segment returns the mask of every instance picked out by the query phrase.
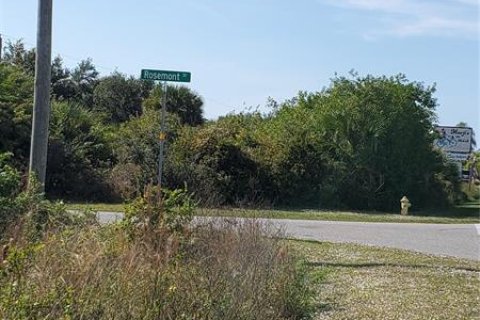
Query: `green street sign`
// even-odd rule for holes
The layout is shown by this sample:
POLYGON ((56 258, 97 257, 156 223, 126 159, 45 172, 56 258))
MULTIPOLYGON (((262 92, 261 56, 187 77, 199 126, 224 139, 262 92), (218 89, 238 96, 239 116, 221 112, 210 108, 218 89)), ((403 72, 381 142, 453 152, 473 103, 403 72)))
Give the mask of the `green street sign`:
POLYGON ((184 82, 191 82, 191 72, 177 71, 157 70, 141 69, 141 80, 163 81, 184 82))

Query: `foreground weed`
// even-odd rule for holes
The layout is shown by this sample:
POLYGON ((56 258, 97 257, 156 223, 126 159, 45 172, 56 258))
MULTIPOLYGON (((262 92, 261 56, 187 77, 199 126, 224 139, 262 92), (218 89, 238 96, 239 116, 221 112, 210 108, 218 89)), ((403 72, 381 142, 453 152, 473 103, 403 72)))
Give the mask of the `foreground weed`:
POLYGON ((258 222, 250 221, 242 223, 229 221, 191 225, 190 221, 194 209, 187 192, 180 191, 168 193, 152 187, 146 194, 131 205, 124 221, 106 226, 92 225, 76 225, 47 232, 37 242, 17 241, 9 250, 9 254, 0 267, 0 319, 224 319, 302 319, 312 316, 314 299, 309 272, 310 267, 299 259, 289 246, 278 239, 278 231, 258 222))

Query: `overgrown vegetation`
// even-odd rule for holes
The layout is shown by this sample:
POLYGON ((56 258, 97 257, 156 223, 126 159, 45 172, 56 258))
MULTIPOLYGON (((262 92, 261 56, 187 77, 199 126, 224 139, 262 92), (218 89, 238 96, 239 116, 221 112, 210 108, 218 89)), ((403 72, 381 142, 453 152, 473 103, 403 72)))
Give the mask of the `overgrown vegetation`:
POLYGON ((402 75, 389 78, 354 75, 350 78, 338 77, 333 79, 330 87, 318 93, 301 93, 293 100, 279 106, 266 116, 259 114, 245 114, 231 115, 199 128, 187 128, 180 132, 170 151, 178 181, 186 181, 207 200, 216 205, 246 203, 271 203, 290 206, 298 205, 311 207, 390 210, 398 206, 398 199, 407 194, 417 207, 445 206, 457 202, 459 193, 459 185, 456 170, 438 153, 432 148, 436 101, 433 96, 435 89, 416 82, 410 82, 402 75))
POLYGON ((31 176, 29 185, 24 187, 22 192, 21 181, 19 172, 8 163, 9 158, 9 154, 0 155, 0 241, 21 239, 27 242, 34 242, 41 238, 46 231, 56 231, 57 229, 72 225, 83 225, 87 223, 96 221, 93 212, 86 210, 81 210, 82 215, 72 214, 67 214, 67 210, 65 205, 62 201, 53 202, 46 200, 43 194, 39 192, 39 185, 35 178, 31 176))
POLYGON ((18 171, 8 164, 7 161, 9 157, 9 154, 0 154, 0 234, 3 234, 8 226, 17 219, 22 210, 22 207, 18 198, 20 177, 18 171))
MULTIPOLYGON (((243 223, 224 221, 216 223, 191 223, 194 207, 191 197, 183 190, 161 192, 155 187, 147 187, 144 197, 136 199, 128 208, 125 219, 115 224, 99 226, 89 214, 68 213, 62 203, 50 203, 34 192, 11 198, 12 204, 20 199, 26 204, 14 212, 22 214, 10 218, 7 225, 2 209, 2 228, 0 235, 0 318, 5 319, 278 319, 305 319, 313 316, 315 287, 309 269, 278 236, 278 231, 256 222, 243 223)), ((8 179, 0 175, 2 186, 8 185, 17 177, 13 171, 8 179)))
MULTIPOLYGON (((291 206, 382 211, 396 209, 400 198, 406 194, 417 209, 433 207, 447 207, 472 196, 462 194, 456 170, 431 146, 435 135, 435 88, 411 81, 402 75, 387 77, 361 76, 353 73, 348 77, 335 76, 328 87, 319 92, 303 93, 284 103, 268 102, 271 108, 268 114, 253 112, 228 115, 215 121, 204 121, 202 97, 185 87, 169 86, 167 98, 168 111, 167 148, 165 168, 165 183, 171 190, 187 186, 202 206, 291 206)), ((108 201, 134 198, 143 194, 145 186, 154 181, 158 161, 159 131, 159 103, 162 93, 158 85, 116 72, 100 78, 91 59, 82 61, 72 70, 64 67, 58 56, 52 63, 52 94, 53 100, 46 191, 49 197, 73 200, 108 201)), ((34 62, 34 51, 25 49, 22 42, 7 45, 0 69, 0 119, 1 129, 0 153, 11 152, 15 168, 25 174, 29 148, 34 62)))

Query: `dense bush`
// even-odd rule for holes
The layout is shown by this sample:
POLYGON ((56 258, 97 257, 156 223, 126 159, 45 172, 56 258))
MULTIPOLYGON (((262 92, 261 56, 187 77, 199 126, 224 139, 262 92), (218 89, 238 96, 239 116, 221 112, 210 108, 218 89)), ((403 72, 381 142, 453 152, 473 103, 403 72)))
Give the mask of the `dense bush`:
MULTIPOLYGON (((117 192, 121 192, 127 199, 132 199, 142 194, 145 186, 156 181, 158 166, 159 147, 160 143, 159 137, 161 129, 160 113, 152 110, 146 110, 141 116, 124 123, 118 128, 114 135, 114 154, 116 159, 116 163, 111 172, 110 181, 111 184, 117 192)), ((170 144, 176 137, 176 133, 179 127, 179 120, 176 115, 168 113, 166 121, 167 133, 166 149, 168 151, 170 144)))
MULTIPOLYGON (((52 202, 45 199, 43 194, 39 191, 39 185, 35 178, 31 177, 28 186, 24 187, 22 192, 19 172, 7 163, 10 156, 9 154, 0 154, 0 245, 9 238, 30 242, 35 241, 42 237, 45 232, 51 232, 55 230, 60 230, 65 227, 75 225, 81 225, 92 221, 92 214, 88 212, 77 214, 67 212, 66 207, 62 202, 52 202)), ((0 262, 4 257, 0 256, 0 262)))
POLYGON ((185 128, 180 131, 170 151, 169 158, 172 170, 170 183, 178 184, 183 181, 207 204, 216 205, 247 203, 271 203, 281 205, 380 210, 391 210, 398 207, 398 200, 406 194, 417 208, 431 206, 448 206, 458 200, 459 188, 456 173, 441 155, 432 148, 436 102, 433 96, 435 88, 407 80, 401 75, 389 78, 368 76, 362 78, 355 75, 351 78, 335 77, 330 87, 316 93, 300 93, 298 97, 275 108, 271 114, 264 116, 254 113, 227 116, 200 128, 185 128))
POLYGON ((17 199, 20 190, 19 186, 20 182, 20 177, 19 172, 7 163, 8 159, 11 155, 9 154, 0 154, 0 239, 10 224, 16 219, 17 219, 21 212, 21 207, 17 199))
POLYGON ((271 188, 270 174, 263 167, 256 154, 257 144, 255 136, 255 131, 259 121, 263 121, 259 115, 247 115, 242 114, 228 116, 199 128, 184 127, 178 132, 178 136, 168 151, 166 176, 167 182, 176 187, 186 184, 194 192, 196 199, 204 205, 223 205, 227 204, 246 205, 262 204, 269 199, 267 195, 271 188))
MULTIPOLYGON (((328 206, 344 206, 355 209, 391 209, 398 206, 398 200, 405 194, 419 207, 429 205, 438 199, 447 199, 452 202, 447 196, 450 191, 443 188, 444 181, 455 185, 456 178, 440 156, 432 148, 436 101, 433 97, 434 87, 425 87, 420 83, 407 81, 403 75, 390 78, 368 76, 363 78, 354 76, 352 79, 341 77, 333 79, 332 85, 321 92, 313 94, 301 94, 294 105, 288 105, 280 109, 273 122, 285 132, 293 132, 290 140, 285 133, 282 140, 293 141, 288 148, 290 156, 293 149, 299 155, 293 162, 293 167, 300 165, 300 173, 308 171, 309 176, 305 177, 303 183, 310 182, 311 187, 304 190, 320 199, 325 196, 324 191, 333 198, 324 200, 322 204, 328 206), (313 166, 313 170, 304 169, 305 166, 313 166)), ((295 201, 294 197, 290 197, 288 201, 295 201)))
POLYGON ((1 63, 0 66, 0 153, 9 152, 13 154, 13 160, 17 168, 23 169, 27 166, 30 144, 31 122, 33 99, 33 77, 18 66, 1 63))
POLYGON ((53 102, 52 111, 50 122, 50 132, 47 165, 46 192, 53 197, 63 197, 74 199, 108 200, 112 198, 107 179, 113 160, 113 151, 110 139, 110 128, 103 125, 97 115, 77 104, 65 102, 53 102))
MULTIPOLYGON (((166 186, 173 189, 188 186, 200 203, 210 206, 225 205, 268 205, 379 210, 391 210, 398 207, 398 200, 405 195, 414 203, 414 208, 451 205, 462 199, 457 173, 438 152, 433 150, 436 101, 434 97, 435 88, 409 81, 402 75, 391 77, 359 76, 353 73, 351 77, 334 77, 329 87, 314 93, 302 93, 281 105, 271 100, 272 111, 265 116, 256 112, 231 115, 206 123, 203 117, 203 102, 200 96, 184 86, 168 86, 167 107, 167 135, 164 180, 166 186)), ((46 187, 48 197, 96 200, 132 199, 142 194, 146 185, 156 181, 158 167, 161 87, 149 81, 143 81, 117 73, 100 79, 91 59, 82 61, 72 70, 64 68, 61 59, 57 56, 52 65, 53 98, 46 187)), ((13 164, 23 175, 26 171, 30 140, 31 114, 33 81, 31 71, 33 51, 27 51, 20 42, 8 46, 6 63, 0 64, 0 152, 13 152, 13 164)))

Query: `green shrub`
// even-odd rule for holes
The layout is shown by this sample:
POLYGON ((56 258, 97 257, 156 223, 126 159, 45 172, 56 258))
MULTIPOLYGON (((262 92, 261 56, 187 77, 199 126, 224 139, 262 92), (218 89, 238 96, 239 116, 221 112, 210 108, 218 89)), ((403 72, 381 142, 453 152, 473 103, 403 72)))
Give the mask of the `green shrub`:
POLYGON ((19 172, 14 168, 7 164, 7 160, 11 157, 11 154, 5 153, 7 154, 0 154, 0 198, 11 198, 18 194, 20 178, 19 172))
POLYGON ((20 188, 20 173, 6 162, 11 156, 11 154, 0 154, 0 241, 6 229, 19 215, 21 212, 21 207, 17 199, 20 188))
POLYGON ((50 121, 50 131, 46 181, 45 189, 48 196, 56 198, 83 199, 95 200, 96 199, 109 200, 113 197, 107 184, 107 179, 113 157, 109 138, 110 128, 101 123, 99 115, 87 109, 81 105, 65 102, 54 102, 52 106, 52 115, 50 121))
POLYGON ((391 211, 397 209, 399 199, 406 194, 418 208, 451 206, 458 201, 460 193, 457 176, 439 153, 433 149, 436 101, 434 97, 435 87, 409 81, 401 74, 390 77, 359 76, 353 73, 350 77, 334 77, 329 87, 319 92, 311 93, 301 93, 293 99, 275 107, 270 115, 261 115, 257 113, 230 115, 199 128, 186 128, 178 132, 178 137, 169 150, 167 172, 168 182, 176 186, 184 182, 207 205, 230 205, 264 203, 291 206, 391 211))
POLYGON ((141 195, 143 188, 144 181, 143 177, 144 173, 142 170, 141 166, 131 163, 119 163, 112 168, 109 179, 109 183, 114 191, 123 199, 128 201, 132 200, 141 195))
POLYGON ((95 218, 93 213, 87 211, 76 214, 76 213, 67 212, 66 207, 61 201, 56 202, 52 202, 44 198, 44 194, 39 191, 39 185, 35 178, 31 177, 29 185, 24 191, 20 192, 20 174, 5 161, 10 157, 7 153, 0 156, 0 244, 10 237, 19 238, 25 238, 26 241, 35 241, 42 238, 45 233, 62 229, 68 226, 77 225, 81 225, 93 222, 95 218))
POLYGON ((13 154, 13 161, 17 169, 24 168, 28 165, 28 159, 30 148, 31 124, 32 114, 34 81, 33 76, 24 71, 21 66, 5 63, 0 63, 0 153, 9 152, 13 154))
MULTIPOLYGON (((110 182, 116 192, 121 194, 126 200, 130 200, 142 194, 146 186, 156 180, 158 167, 160 123, 159 111, 146 110, 142 115, 122 124, 115 133, 114 142, 114 147, 116 162, 110 177, 110 182)), ((166 148, 168 152, 171 141, 175 138, 176 129, 179 125, 179 119, 173 114, 168 113, 166 121, 167 123, 167 137, 166 148)), ((182 187, 183 185, 174 187, 182 187)))
POLYGON ((199 128, 185 127, 178 131, 178 136, 168 151, 165 176, 168 184, 173 187, 179 187, 185 184, 193 191, 197 201, 206 206, 233 205, 257 205, 270 201, 271 177, 258 159, 257 152, 258 143, 255 136, 257 123, 263 121, 259 114, 240 114, 228 116, 199 128))
POLYGON ((71 212, 67 211, 66 206, 62 201, 52 201, 45 199, 44 194, 40 192, 39 185, 35 178, 30 177, 29 185, 25 191, 19 194, 15 200, 18 205, 21 214, 14 222, 15 232, 20 234, 14 234, 15 238, 23 237, 25 241, 34 242, 41 240, 48 233, 60 231, 73 226, 80 226, 96 222, 96 218, 94 213, 87 210, 80 212, 71 212))
POLYGON ((461 183, 461 187, 463 198, 462 200, 465 201, 469 202, 478 201, 480 198, 480 186, 473 181, 471 182, 465 182, 461 183))
POLYGON ((137 198, 130 204, 126 206, 125 215, 122 223, 129 232, 134 232, 143 236, 148 236, 150 232, 159 232, 163 235, 167 236, 180 234, 185 231, 192 219, 195 207, 190 195, 186 190, 177 189, 172 191, 164 189, 161 189, 157 186, 150 185, 146 187, 144 196, 137 198))

